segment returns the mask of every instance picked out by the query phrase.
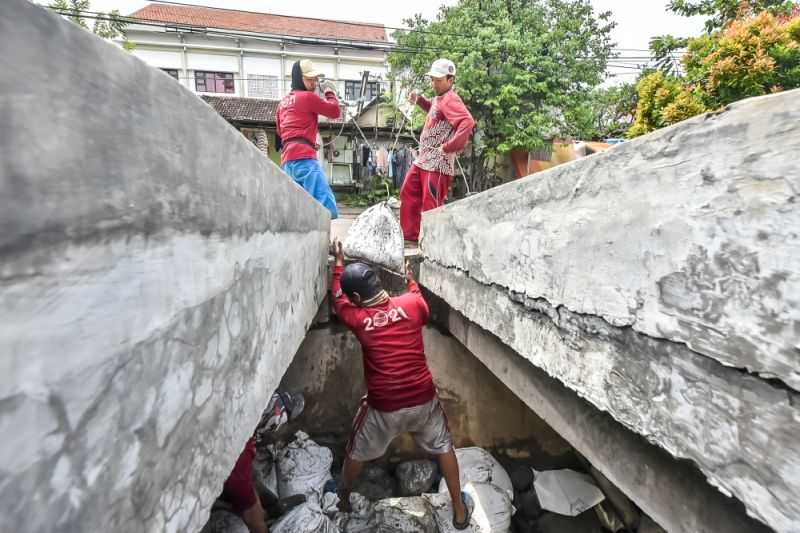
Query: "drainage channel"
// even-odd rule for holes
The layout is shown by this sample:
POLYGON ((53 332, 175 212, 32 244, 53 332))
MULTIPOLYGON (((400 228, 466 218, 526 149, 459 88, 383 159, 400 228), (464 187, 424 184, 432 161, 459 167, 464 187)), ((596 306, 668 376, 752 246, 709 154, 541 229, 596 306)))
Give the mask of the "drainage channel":
MULTIPOLYGON (((492 507, 473 517, 472 531, 498 533, 599 533, 603 531, 656 533, 663 530, 596 469, 449 333, 429 325, 424 331, 426 354, 458 453, 463 485, 471 476, 502 487, 507 495, 507 509, 502 510, 503 502, 480 501, 477 506, 492 507), (573 503, 572 513, 559 514, 543 508, 534 486, 534 469, 538 472, 565 472, 584 481, 600 494, 601 504, 573 503), (477 467, 471 468, 476 454, 484 458, 477 467)), ((317 324, 311 328, 282 380, 279 390, 303 393, 305 406, 302 414, 281 429, 280 436, 257 450, 253 475, 260 493, 265 500, 280 492, 283 460, 295 452, 290 461, 297 476, 309 476, 322 454, 323 478, 339 477, 353 417, 365 392, 361 350, 356 338, 332 316, 323 312, 317 324)), ((354 487, 354 513, 338 513, 324 487, 308 496, 307 503, 289 510, 271 505, 270 531, 306 533, 416 532, 434 533, 450 531, 434 519, 450 502, 443 482, 440 496, 419 496, 439 493, 441 477, 432 458, 421 453, 407 434, 395 439, 385 455, 367 466, 354 487)), ((246 526, 223 505, 217 505, 202 533, 247 532, 246 526)), ((561 496, 566 507, 571 507, 566 495, 561 496)))

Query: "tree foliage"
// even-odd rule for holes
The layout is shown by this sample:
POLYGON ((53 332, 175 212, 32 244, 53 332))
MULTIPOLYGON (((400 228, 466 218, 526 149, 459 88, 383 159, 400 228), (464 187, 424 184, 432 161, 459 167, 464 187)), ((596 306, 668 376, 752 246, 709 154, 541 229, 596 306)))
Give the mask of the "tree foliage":
MULTIPOLYGON (((506 153, 516 148, 533 149, 542 146, 545 141, 570 130, 568 116, 585 102, 594 87, 600 84, 611 52, 610 32, 613 26, 609 19, 610 13, 595 14, 588 0, 461 0, 456 6, 441 8, 436 21, 428 21, 419 16, 405 21, 411 30, 396 33, 398 48, 388 59, 394 70, 404 72, 414 88, 425 88, 423 76, 434 59, 445 56, 457 64, 457 90, 475 117, 479 133, 472 147, 482 161, 481 165, 472 165, 473 172, 484 173, 491 171, 485 164, 495 154, 506 153)), ((490 183, 474 183, 480 189, 490 183)))
POLYGON ((793 0, 671 0, 668 5, 668 9, 683 16, 706 16, 710 17, 705 24, 707 32, 711 33, 724 27, 729 23, 739 18, 745 18, 766 11, 774 15, 786 15, 791 12, 795 5, 793 0))
POLYGON ((800 13, 780 17, 765 11, 732 21, 723 30, 687 40, 687 53, 682 58, 685 75, 680 77, 659 72, 643 77, 637 85, 639 96, 636 119, 628 133, 628 137, 635 137, 710 110, 716 109, 741 99, 800 87, 800 13))
POLYGON ((571 125, 568 132, 570 137, 587 140, 602 140, 608 138, 624 137, 626 132, 632 125, 637 107, 638 96, 635 85, 630 82, 616 86, 596 88, 586 100, 567 115, 568 120, 571 125))
POLYGON ((53 0, 48 7, 58 12, 63 16, 74 23, 104 39, 112 39, 123 38, 123 47, 128 50, 133 49, 133 44, 126 39, 126 29, 128 24, 120 14, 118 10, 113 10, 108 13, 93 14, 94 22, 91 28, 88 23, 87 11, 90 10, 90 0, 53 0))

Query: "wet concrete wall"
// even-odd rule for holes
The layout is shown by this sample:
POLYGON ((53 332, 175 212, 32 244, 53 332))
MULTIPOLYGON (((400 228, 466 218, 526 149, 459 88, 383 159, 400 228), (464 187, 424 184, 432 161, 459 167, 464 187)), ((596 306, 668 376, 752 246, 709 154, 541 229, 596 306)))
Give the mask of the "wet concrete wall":
POLYGON ((327 287, 325 272, 329 219, 327 213, 206 104, 165 75, 114 46, 24 0, 4 0, 0 9, 0 229, 0 530, 32 532, 141 531, 197 531, 245 441, 302 340, 327 287))
MULTIPOLYGON (((797 531, 800 520, 800 392, 800 203, 800 172, 795 155, 800 152, 800 90, 741 102, 719 113, 698 117, 596 155, 508 184, 424 215, 422 283, 457 311, 602 411, 675 457, 694 461, 712 485, 742 501, 751 515, 781 532, 797 531)), ((665 520, 645 502, 637 501, 647 513, 665 520)), ((674 531, 693 531, 678 522, 674 531)))

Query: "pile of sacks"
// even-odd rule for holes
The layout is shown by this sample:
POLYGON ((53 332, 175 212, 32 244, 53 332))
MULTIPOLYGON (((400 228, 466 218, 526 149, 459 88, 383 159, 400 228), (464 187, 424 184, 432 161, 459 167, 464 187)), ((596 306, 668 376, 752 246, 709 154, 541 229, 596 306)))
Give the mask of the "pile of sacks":
MULTIPOLYGON (((427 460, 408 461, 397 465, 394 477, 377 465, 367 464, 351 495, 352 513, 340 513, 332 475, 333 454, 329 448, 319 445, 301 431, 285 446, 272 449, 257 458, 255 472, 256 483, 281 498, 302 494, 307 501, 290 510, 269 526, 272 533, 454 533, 452 504, 446 484, 434 462, 427 460)), ((491 454, 480 447, 456 449, 462 487, 474 504, 469 530, 473 533, 510 533, 514 531, 574 531, 578 532, 629 531, 602 503, 605 498, 603 491, 593 484, 591 476, 570 470, 537 471, 526 467, 514 471, 512 477, 491 454), (522 510, 518 514, 513 502, 522 510), (577 525, 586 521, 586 528, 577 525)), ((213 533, 244 533, 248 529, 231 513, 215 512, 209 524, 216 523, 213 533)))

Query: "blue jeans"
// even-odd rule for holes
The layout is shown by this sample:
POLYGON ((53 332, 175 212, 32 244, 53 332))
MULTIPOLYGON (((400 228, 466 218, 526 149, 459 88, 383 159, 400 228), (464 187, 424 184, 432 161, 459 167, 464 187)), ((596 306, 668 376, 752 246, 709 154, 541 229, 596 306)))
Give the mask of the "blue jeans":
POLYGON ((331 219, 336 219, 338 215, 335 198, 327 179, 318 160, 314 159, 303 159, 299 160, 288 161, 283 165, 283 169, 287 174, 293 178, 296 183, 302 187, 315 199, 331 212, 331 219))

